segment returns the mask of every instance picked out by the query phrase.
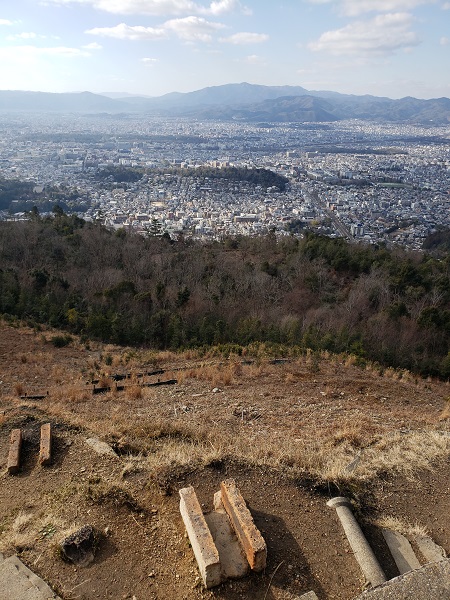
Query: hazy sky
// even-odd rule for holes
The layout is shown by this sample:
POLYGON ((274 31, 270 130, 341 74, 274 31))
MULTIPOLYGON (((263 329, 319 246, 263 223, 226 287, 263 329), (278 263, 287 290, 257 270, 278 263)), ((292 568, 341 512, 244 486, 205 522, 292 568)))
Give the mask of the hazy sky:
POLYGON ((79 0, 0 0, 0 89, 59 91, 125 92, 154 96, 173 91, 187 92, 209 86, 246 81, 266 85, 300 85, 312 90, 332 90, 345 93, 382 95, 396 98, 410 95, 421 98, 450 96, 450 1, 440 0, 241 0, 79 0))

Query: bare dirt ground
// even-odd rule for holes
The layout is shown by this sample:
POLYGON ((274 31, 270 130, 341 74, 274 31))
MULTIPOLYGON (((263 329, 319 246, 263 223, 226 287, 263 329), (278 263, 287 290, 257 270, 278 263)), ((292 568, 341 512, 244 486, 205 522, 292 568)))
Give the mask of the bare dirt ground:
POLYGON ((419 526, 449 553, 448 501, 450 489, 449 385, 390 370, 356 366, 353 359, 310 355, 278 362, 265 357, 204 357, 143 352, 92 344, 88 348, 76 342, 58 349, 49 341, 56 333, 0 324, 0 548, 4 554, 16 553, 66 600, 116 599, 234 599, 290 600, 312 588, 320 599, 351 600, 361 592, 365 584, 333 510, 326 507, 326 500, 337 493, 351 495, 357 514, 389 577, 397 574, 376 525, 390 517, 406 533, 419 526), (193 484, 205 511, 212 508, 213 495, 222 479, 234 477, 269 547, 266 571, 207 590, 203 589, 178 509, 178 489, 193 484), (60 560, 58 541, 82 524, 92 524, 100 536, 95 562, 82 570, 60 560), (24 436, 22 467, 18 476, 7 475, 6 466, 10 431, 20 426, 24 436), (44 469, 38 465, 40 424, 51 421, 54 433, 52 464, 44 469), (110 444, 115 453, 99 455, 85 441, 94 435, 110 444), (116 391, 111 374, 132 374, 123 391, 116 391), (93 394, 92 378, 114 389, 103 394, 93 394), (142 387, 160 381, 177 379, 177 384, 142 387), (137 376, 157 370, 165 371, 157 375, 137 376))

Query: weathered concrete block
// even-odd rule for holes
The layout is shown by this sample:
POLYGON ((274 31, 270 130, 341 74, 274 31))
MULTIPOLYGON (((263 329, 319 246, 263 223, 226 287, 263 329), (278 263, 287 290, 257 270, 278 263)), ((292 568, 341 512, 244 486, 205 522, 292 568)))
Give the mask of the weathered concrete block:
POLYGON ((48 423, 41 426, 40 439, 40 443, 39 462, 42 466, 46 466, 50 464, 51 460, 51 442, 52 438, 51 425, 52 424, 48 423))
POLYGON ((388 529, 382 529, 382 533, 401 575, 415 569, 419 569, 421 566, 408 539, 398 532, 388 529))
POLYGON ((19 472, 20 466, 20 455, 22 443, 22 434, 20 429, 15 429, 11 431, 9 453, 8 457, 7 468, 9 474, 15 474, 19 472))
POLYGON ((221 569, 219 554, 204 516, 193 487, 191 486, 179 490, 180 498, 180 510, 189 538, 205 587, 210 588, 220 584, 222 582, 221 569))
POLYGON ((254 571, 261 571, 266 567, 267 553, 267 546, 261 534, 255 525, 250 512, 244 500, 233 479, 229 479, 221 482, 221 500, 239 540, 243 548, 250 566, 254 571))
POLYGON ((433 541, 429 536, 423 535, 415 535, 414 539, 421 553, 427 562, 437 562, 442 560, 446 558, 446 553, 444 549, 433 541))

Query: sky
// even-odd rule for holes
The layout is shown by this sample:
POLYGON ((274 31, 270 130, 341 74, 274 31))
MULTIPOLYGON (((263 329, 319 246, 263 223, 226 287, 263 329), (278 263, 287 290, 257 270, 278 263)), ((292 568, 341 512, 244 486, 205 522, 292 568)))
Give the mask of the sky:
POLYGON ((169 92, 187 92, 211 86, 244 82, 265 85, 299 85, 311 90, 328 90, 357 95, 370 94, 395 98, 410 96, 418 98, 450 97, 450 1, 441 0, 41 0, 0 0, 0 89, 57 92, 90 91, 96 93, 116 92, 152 96, 159 96, 169 92))

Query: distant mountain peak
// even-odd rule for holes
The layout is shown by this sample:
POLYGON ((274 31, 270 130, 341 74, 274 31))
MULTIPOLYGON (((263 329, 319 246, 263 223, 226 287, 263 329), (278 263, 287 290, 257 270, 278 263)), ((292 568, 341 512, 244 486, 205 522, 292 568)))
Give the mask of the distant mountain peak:
POLYGON ((0 110, 6 111, 51 112, 64 111, 98 113, 141 113, 222 120, 239 120, 277 122, 317 122, 353 119, 390 122, 450 124, 450 100, 446 98, 423 100, 410 97, 394 100, 385 97, 348 95, 330 91, 309 91, 300 86, 268 86, 242 82, 208 87, 188 93, 174 92, 157 97, 136 96, 126 93, 95 94, 87 91, 62 94, 26 91, 0 91, 0 110))

